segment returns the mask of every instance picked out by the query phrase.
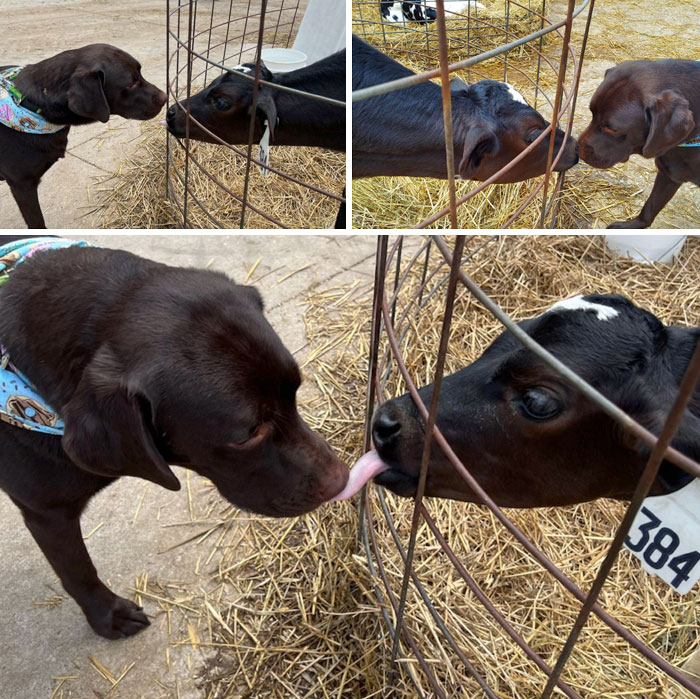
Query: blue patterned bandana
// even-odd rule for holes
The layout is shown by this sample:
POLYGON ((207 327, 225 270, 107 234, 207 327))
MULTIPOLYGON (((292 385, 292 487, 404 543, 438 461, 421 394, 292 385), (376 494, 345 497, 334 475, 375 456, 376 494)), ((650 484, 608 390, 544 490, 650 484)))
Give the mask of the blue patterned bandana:
POLYGON ((14 85, 14 79, 23 68, 19 66, 0 70, 0 124, 21 132, 40 135, 45 134, 52 134, 64 129, 66 125, 53 124, 38 114, 20 105, 23 96, 14 85))
MULTIPOLYGON (((13 364, 6 349, 0 344, 0 420, 15 426, 54 435, 64 435, 64 424, 58 414, 36 391, 30 382, 13 364)), ((0 246, 0 286, 6 283, 13 270, 20 264, 41 251, 76 246, 84 247, 90 245, 85 241, 75 241, 46 237, 24 239, 0 246)))

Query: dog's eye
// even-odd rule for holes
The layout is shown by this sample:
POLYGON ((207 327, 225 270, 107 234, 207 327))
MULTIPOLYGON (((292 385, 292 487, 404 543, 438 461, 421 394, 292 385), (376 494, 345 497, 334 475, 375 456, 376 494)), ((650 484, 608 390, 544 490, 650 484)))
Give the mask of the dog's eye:
POLYGON ((242 435, 235 434, 233 440, 226 445, 232 448, 239 450, 246 450, 251 449, 257 446, 261 443, 272 433, 273 429, 272 424, 268 422, 262 423, 256 428, 246 437, 242 435), (240 436, 243 436, 243 441, 237 441, 240 436))
POLYGON ((551 419, 557 416, 562 410, 562 405, 551 393, 541 388, 529 388, 524 391, 520 399, 520 406, 523 413, 528 418, 541 421, 551 419))
POLYGON ((225 111, 229 110, 232 106, 232 104, 227 98, 219 97, 214 100, 214 105, 218 110, 225 111))
POLYGON ((608 125, 602 125, 602 130, 606 133, 615 135, 616 134, 620 133, 619 130, 614 129, 608 125))

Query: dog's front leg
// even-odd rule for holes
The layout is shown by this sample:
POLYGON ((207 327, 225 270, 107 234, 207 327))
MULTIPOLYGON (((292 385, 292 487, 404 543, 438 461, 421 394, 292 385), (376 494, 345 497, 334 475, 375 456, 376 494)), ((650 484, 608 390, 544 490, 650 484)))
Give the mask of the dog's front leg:
POLYGON ((61 581, 66 591, 80 605, 90 625, 97 634, 110 639, 116 639, 134 635, 150 624, 141 607, 130 601, 119 597, 109 590, 100 580, 83 541, 78 516, 60 509, 42 513, 33 512, 21 507, 25 523, 61 581))
POLYGON ((38 182, 31 181, 19 183, 7 180, 14 198, 29 229, 45 229, 46 227, 43 215, 38 198, 38 182))
POLYGON ((615 222, 609 225, 608 228, 630 228, 635 229, 646 228, 651 225, 658 214, 671 199, 680 187, 681 183, 676 182, 668 177, 665 173, 659 170, 656 177, 650 196, 644 205, 639 215, 633 220, 615 222))

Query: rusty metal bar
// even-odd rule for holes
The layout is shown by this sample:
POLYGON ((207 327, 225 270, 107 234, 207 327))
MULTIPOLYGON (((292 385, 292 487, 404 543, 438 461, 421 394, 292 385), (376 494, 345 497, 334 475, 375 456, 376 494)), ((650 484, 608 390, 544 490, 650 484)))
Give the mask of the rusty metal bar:
POLYGON ((449 211, 451 227, 454 229, 458 228, 456 206, 455 177, 453 131, 452 110, 450 88, 450 80, 448 68, 448 53, 445 17, 444 0, 436 0, 439 53, 444 132, 449 200, 449 211))
MULTIPOLYGON (((245 214, 247 205, 252 149, 255 127, 257 119, 257 104, 260 85, 260 73, 262 61, 262 47, 265 22, 265 16, 267 8, 267 0, 261 0, 261 10, 256 53, 255 79, 254 79, 247 148, 246 159, 246 165, 242 205, 239 228, 243 230, 245 221, 245 214)), ((274 130, 276 124, 271 124, 269 128, 274 130)))
MULTIPOLYGON (((452 263, 443 318, 441 337, 434 379, 434 389, 427 421, 420 472, 413 514, 404 576, 401 591, 397 620, 397 625, 402 624, 405 607, 408 587, 415 549, 417 533, 420 516, 420 506, 424 493, 434 426, 436 422, 439 397, 450 330, 459 269, 465 240, 463 236, 458 236, 455 245, 455 252, 452 263)), ((394 640, 391 656, 392 662, 395 661, 398 644, 398 634, 394 640)))

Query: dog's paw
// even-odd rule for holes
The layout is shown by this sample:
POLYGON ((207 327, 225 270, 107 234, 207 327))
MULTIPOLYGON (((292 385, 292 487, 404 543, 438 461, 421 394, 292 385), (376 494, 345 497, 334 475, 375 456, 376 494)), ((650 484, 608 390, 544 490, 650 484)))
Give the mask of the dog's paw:
POLYGON ((93 606, 90 610, 86 610, 87 619, 94 631, 101 636, 110 639, 119 639, 134 635, 151 624, 142 607, 126 599, 113 595, 111 599, 97 608, 93 606))

